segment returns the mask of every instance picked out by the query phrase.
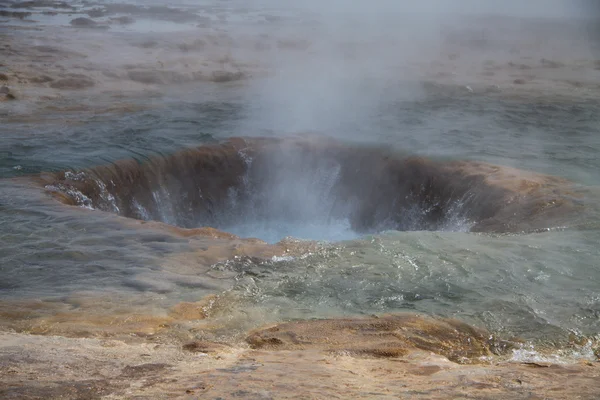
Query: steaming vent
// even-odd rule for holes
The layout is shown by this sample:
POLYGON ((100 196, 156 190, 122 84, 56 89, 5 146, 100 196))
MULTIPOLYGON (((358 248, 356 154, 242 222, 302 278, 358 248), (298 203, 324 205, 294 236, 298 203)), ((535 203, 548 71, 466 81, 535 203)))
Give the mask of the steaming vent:
POLYGON ((538 189, 549 185, 508 175, 512 181, 506 179, 507 172, 500 167, 474 162, 441 163, 419 158, 405 158, 385 149, 343 144, 335 141, 319 139, 293 139, 235 138, 221 144, 203 146, 182 151, 167 157, 158 157, 141 163, 135 160, 125 160, 79 172, 69 171, 43 177, 45 187, 68 204, 117 213, 122 216, 145 220, 155 220, 185 228, 212 227, 245 237, 257 237, 273 243, 287 236, 317 240, 342 240, 387 230, 497 231, 504 232, 537 227, 549 213, 563 213, 565 203, 548 197, 538 189))

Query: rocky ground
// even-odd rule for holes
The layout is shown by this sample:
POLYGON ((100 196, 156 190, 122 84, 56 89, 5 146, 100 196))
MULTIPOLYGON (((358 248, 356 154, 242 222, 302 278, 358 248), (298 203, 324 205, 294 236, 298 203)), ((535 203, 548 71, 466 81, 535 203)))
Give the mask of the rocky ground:
POLYGON ((600 54, 594 21, 562 21, 500 17, 460 18, 454 17, 437 21, 425 31, 364 33, 359 35, 346 35, 344 30, 332 36, 327 23, 310 14, 297 20, 273 12, 253 13, 248 10, 200 9, 86 2, 79 4, 48 1, 12 2, 0 4, 0 85, 1 100, 49 101, 68 98, 76 92, 87 91, 91 97, 104 93, 119 99, 126 95, 159 94, 168 86, 205 82, 245 82, 251 79, 284 73, 292 65, 306 65, 307 78, 318 79, 314 74, 327 74, 334 70, 363 68, 363 74, 376 74, 391 81, 413 81, 422 83, 426 90, 447 90, 451 92, 509 96, 562 96, 582 98, 597 98, 600 91, 600 54))
POLYGON ((110 338, 71 338, 3 333, 0 338, 0 397, 10 399, 179 398, 238 398, 259 399, 282 398, 334 398, 511 399, 595 399, 599 388, 600 369, 597 362, 561 363, 511 361, 501 357, 514 344, 499 341, 461 323, 404 315, 356 319, 312 321, 283 324, 252 332, 243 343, 219 342, 196 339, 176 341, 160 334, 118 340, 110 338))

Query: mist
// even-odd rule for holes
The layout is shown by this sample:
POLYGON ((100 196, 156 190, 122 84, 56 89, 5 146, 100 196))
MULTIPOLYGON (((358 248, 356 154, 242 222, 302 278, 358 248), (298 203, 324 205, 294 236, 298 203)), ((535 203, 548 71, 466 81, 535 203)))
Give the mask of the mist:
MULTIPOLYGON (((261 34, 272 39, 274 47, 260 55, 260 61, 268 72, 266 78, 251 79, 247 93, 248 114, 234 134, 284 135, 310 132, 368 142, 373 136, 368 133, 389 119, 389 108, 408 102, 423 101, 431 91, 432 83, 437 91, 441 86, 462 91, 489 92, 511 90, 521 78, 512 70, 516 64, 523 70, 536 68, 541 63, 554 63, 593 58, 598 49, 598 43, 595 39, 595 23, 590 19, 598 16, 596 7, 588 1, 508 1, 504 2, 432 0, 421 2, 378 1, 374 2, 319 1, 295 2, 266 2, 277 13, 294 16, 260 30, 261 34)), ((537 76, 536 71, 530 71, 529 77, 537 76)), ((547 71, 541 71, 540 76, 547 77, 547 71)))

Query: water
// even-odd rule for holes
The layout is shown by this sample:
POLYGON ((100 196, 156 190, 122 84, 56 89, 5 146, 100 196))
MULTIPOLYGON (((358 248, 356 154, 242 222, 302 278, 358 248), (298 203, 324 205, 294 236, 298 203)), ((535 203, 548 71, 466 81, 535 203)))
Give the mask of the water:
MULTIPOLYGON (((312 80, 293 82, 299 71, 285 70, 272 78, 256 77, 244 83, 190 82, 182 85, 172 84, 121 100, 114 98, 112 92, 69 92, 68 96, 51 100, 2 103, 0 134, 0 299, 8 305, 41 302, 34 315, 46 317, 62 310, 102 314, 134 312, 161 315, 179 301, 195 301, 215 292, 230 303, 215 319, 239 328, 286 319, 409 311, 454 317, 507 337, 517 336, 538 345, 566 342, 570 332, 589 337, 600 334, 600 227, 597 210, 600 161, 600 110, 598 100, 584 96, 507 96, 469 90, 447 91, 399 79, 392 84, 371 74, 359 83, 354 73, 331 75, 337 64, 312 80), (458 222, 439 232, 411 231, 355 232, 346 219, 327 220, 317 213, 310 219, 285 218, 285 212, 270 220, 251 216, 217 228, 245 237, 258 237, 272 244, 286 237, 321 241, 312 250, 288 256, 263 259, 241 257, 225 245, 225 257, 194 258, 198 248, 214 246, 209 239, 187 239, 154 227, 131 223, 109 212, 64 206, 31 182, 30 177, 47 171, 78 170, 130 158, 140 161, 240 135, 278 137, 290 134, 327 136, 361 145, 378 144, 406 155, 418 155, 437 160, 477 160, 565 178, 586 189, 585 205, 589 216, 584 224, 558 225, 544 232, 521 234, 468 233, 468 226, 458 222)), ((6 317, 3 325, 29 328, 6 317)), ((314 211, 325 204, 318 201, 303 206, 314 211)), ((286 191, 290 202, 301 194, 286 191)), ((301 191, 310 190, 310 182, 300 185, 301 191)))

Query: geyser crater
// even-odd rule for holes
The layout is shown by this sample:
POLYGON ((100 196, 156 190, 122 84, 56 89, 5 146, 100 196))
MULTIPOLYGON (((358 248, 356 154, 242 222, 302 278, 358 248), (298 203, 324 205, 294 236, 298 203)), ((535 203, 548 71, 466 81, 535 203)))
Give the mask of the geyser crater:
POLYGON ((78 172, 69 171, 42 175, 43 184, 65 203, 117 213, 122 216, 145 220, 154 220, 184 228, 211 227, 245 237, 255 237, 273 243, 287 236, 304 239, 337 241, 387 230, 411 231, 416 230, 513 232, 545 227, 549 216, 562 216, 572 206, 557 190, 565 180, 472 161, 439 162, 413 157, 404 157, 387 149, 349 144, 328 139, 304 138, 269 139, 265 138, 234 138, 221 143, 187 149, 166 157, 156 157, 148 161, 124 160, 78 172))

